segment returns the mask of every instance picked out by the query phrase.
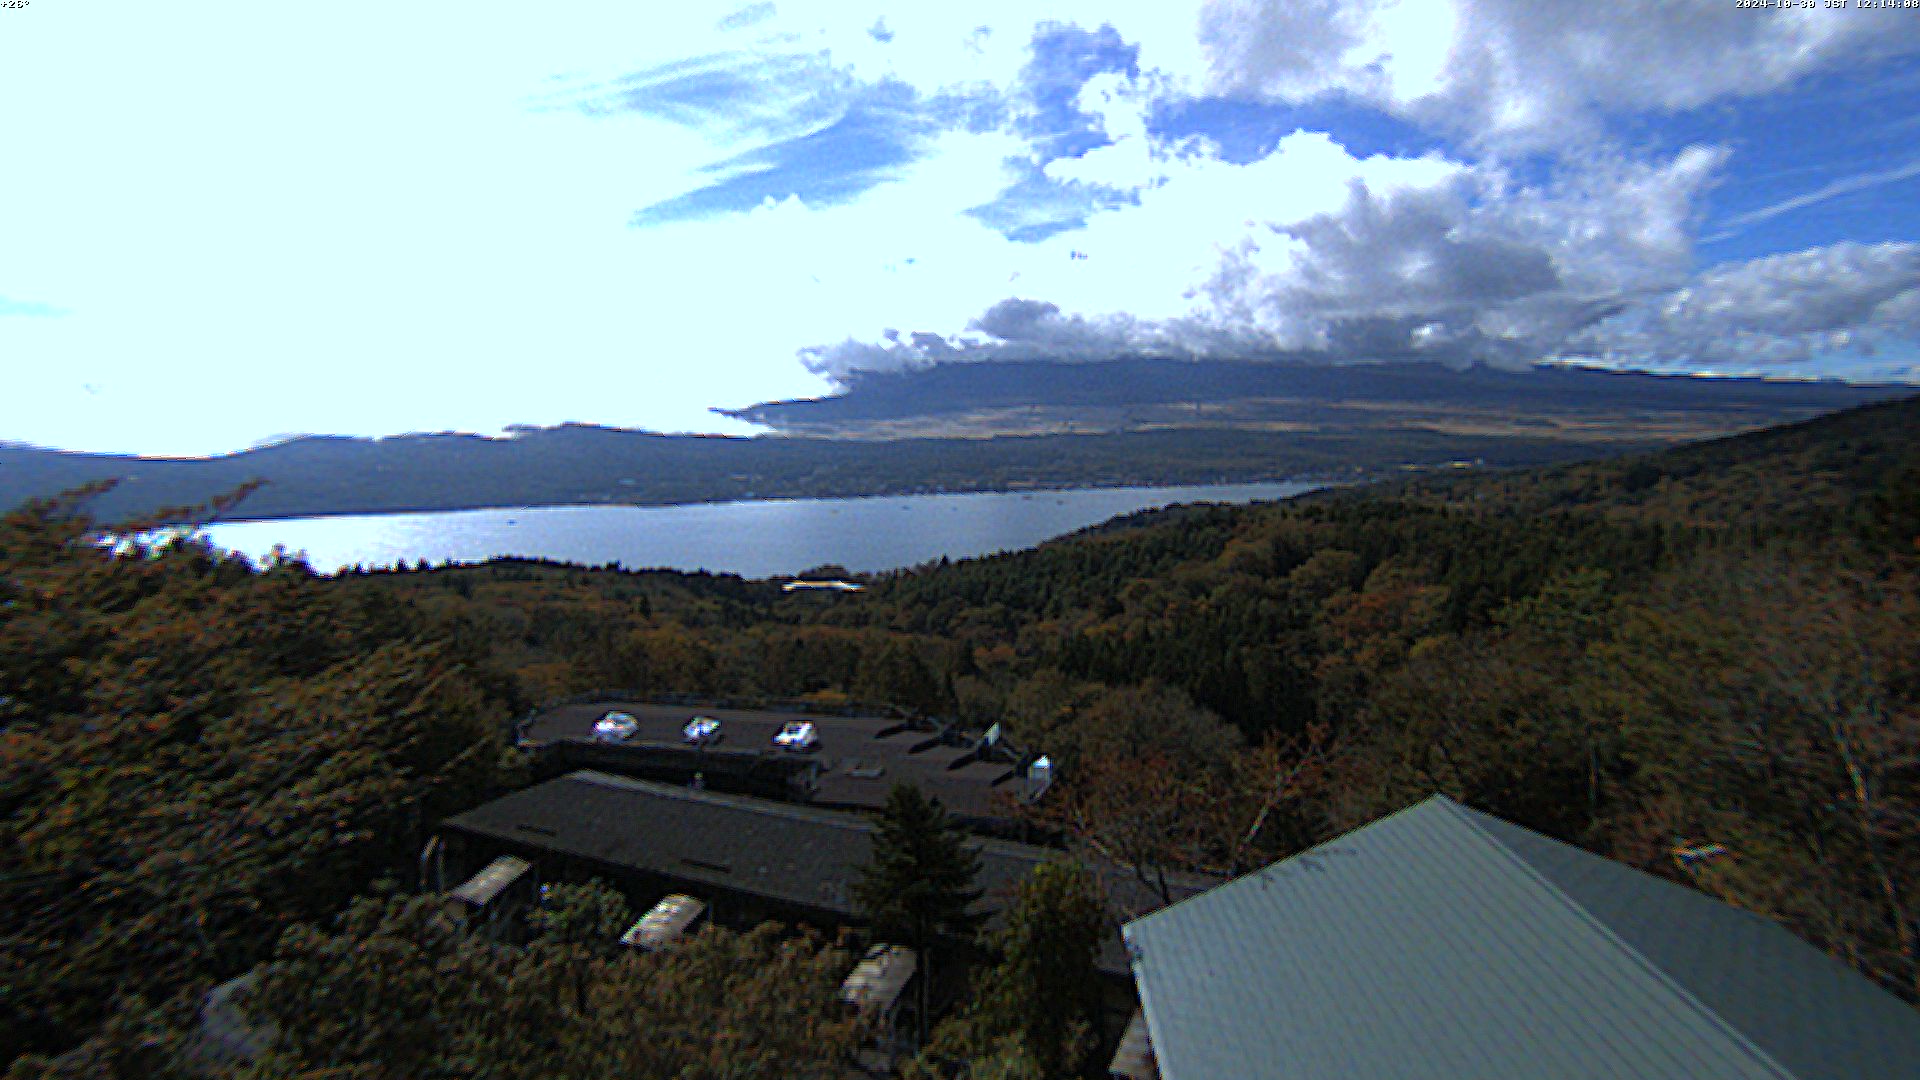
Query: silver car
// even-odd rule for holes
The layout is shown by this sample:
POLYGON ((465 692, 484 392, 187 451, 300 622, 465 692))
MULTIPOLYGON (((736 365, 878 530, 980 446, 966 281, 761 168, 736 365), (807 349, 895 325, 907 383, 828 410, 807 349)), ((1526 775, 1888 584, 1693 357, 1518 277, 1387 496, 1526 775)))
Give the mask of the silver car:
POLYGON ((774 736, 773 741, 776 746, 789 751, 802 752, 813 750, 817 746, 818 736, 815 725, 809 721, 793 721, 785 724, 780 732, 774 736))
POLYGON ((630 714, 617 711, 609 711, 594 724, 592 731, 593 740, 599 742, 621 743, 627 741, 637 733, 639 725, 638 720, 630 714))

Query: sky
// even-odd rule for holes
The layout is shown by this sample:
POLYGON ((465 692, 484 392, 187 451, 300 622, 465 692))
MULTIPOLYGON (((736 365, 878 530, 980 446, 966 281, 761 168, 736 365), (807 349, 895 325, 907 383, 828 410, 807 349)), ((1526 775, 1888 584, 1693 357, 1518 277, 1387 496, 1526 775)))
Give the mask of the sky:
POLYGON ((1737 10, 1730 1, 1568 5, 1479 0, 890 4, 406 4, 369 15, 334 6, 35 1, 0 16, 0 440, 67 449, 180 456, 225 453, 300 433, 373 435, 581 422, 669 431, 751 432, 709 409, 830 393, 853 373, 954 362, 1154 355, 1324 362, 1575 363, 1646 370, 1920 382, 1920 10, 1737 10))

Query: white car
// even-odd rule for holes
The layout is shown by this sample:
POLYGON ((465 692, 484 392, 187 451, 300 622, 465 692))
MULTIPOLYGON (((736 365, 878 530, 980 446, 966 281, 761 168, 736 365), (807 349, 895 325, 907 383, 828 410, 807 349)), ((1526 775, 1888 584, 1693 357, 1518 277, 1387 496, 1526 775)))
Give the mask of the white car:
POLYGON ((593 741, 617 743, 625 742, 637 733, 639 725, 638 720, 630 714, 617 711, 609 711, 594 724, 592 731, 593 741))
POLYGON ((693 745, 703 745, 718 742, 720 738, 720 722, 716 719, 704 716, 695 716, 683 727, 683 736, 686 743, 693 745))
POLYGON ((779 733, 774 736, 773 741, 776 746, 791 751, 806 751, 814 749, 819 741, 814 723, 806 721, 793 721, 785 724, 779 733))

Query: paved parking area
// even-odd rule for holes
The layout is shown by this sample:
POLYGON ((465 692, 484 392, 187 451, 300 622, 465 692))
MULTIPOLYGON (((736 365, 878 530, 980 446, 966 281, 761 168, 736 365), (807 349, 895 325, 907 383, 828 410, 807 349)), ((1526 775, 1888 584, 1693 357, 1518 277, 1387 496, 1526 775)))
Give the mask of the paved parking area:
POLYGON ((823 770, 815 800, 819 804, 871 809, 881 807, 894 783, 910 782, 957 814, 984 817, 1007 817, 1021 783, 1011 764, 973 761, 957 764, 970 756, 967 748, 943 745, 926 746, 931 737, 928 732, 905 729, 895 720, 879 717, 847 717, 656 704, 613 699, 560 706, 539 715, 524 729, 523 738, 538 743, 567 739, 591 740, 593 724, 609 710, 625 712, 639 721, 639 731, 624 745, 640 747, 683 748, 682 728, 695 714, 720 720, 720 749, 790 753, 774 746, 773 736, 794 719, 814 722, 820 743, 806 755, 818 760, 823 770))

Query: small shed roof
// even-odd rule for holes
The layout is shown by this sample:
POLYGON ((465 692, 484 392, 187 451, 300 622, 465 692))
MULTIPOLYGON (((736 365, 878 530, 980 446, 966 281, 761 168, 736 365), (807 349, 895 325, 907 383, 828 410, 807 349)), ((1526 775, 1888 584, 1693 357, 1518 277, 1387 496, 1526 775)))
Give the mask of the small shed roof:
POLYGON ((253 1021, 239 1003, 239 999, 254 989, 258 981, 257 970, 215 986, 204 998, 199 1013, 199 1025, 189 1045, 194 1056, 210 1065, 253 1060, 265 1053, 280 1034, 275 1024, 253 1021))
POLYGON ((1124 928, 1158 1066, 1167 1080, 1467 1076, 1486 1078, 1659 1077, 1836 1080, 1855 1077, 1920 1078, 1920 1015, 1863 977, 1768 920, 1437 796, 1293 858, 1131 922, 1124 928))
POLYGON ((1109 1075, 1120 1080, 1161 1080, 1155 1064, 1144 1012, 1136 1008, 1124 1031, 1108 1067, 1109 1075))
POLYGON ((671 894, 660 901, 628 929, 620 939, 620 944, 650 949, 658 948, 678 938, 705 912, 706 905, 696 898, 682 894, 671 894))
POLYGON ((840 999, 863 1013, 883 1013, 895 1003, 916 970, 917 963, 914 951, 903 946, 881 944, 872 947, 843 982, 840 991, 840 999))
POLYGON ((451 897, 475 907, 483 907, 495 899, 510 886, 532 868, 530 862, 515 856, 502 856, 495 859, 466 882, 451 892, 451 897))

